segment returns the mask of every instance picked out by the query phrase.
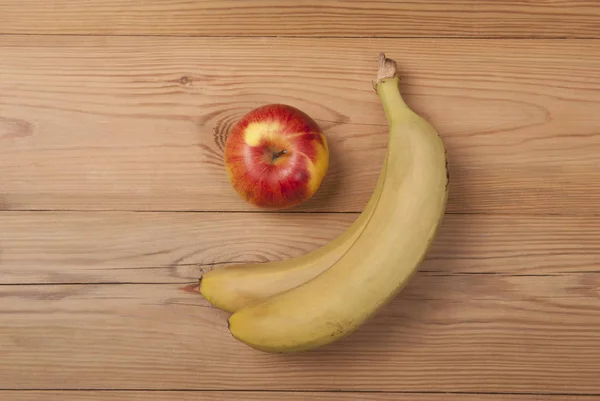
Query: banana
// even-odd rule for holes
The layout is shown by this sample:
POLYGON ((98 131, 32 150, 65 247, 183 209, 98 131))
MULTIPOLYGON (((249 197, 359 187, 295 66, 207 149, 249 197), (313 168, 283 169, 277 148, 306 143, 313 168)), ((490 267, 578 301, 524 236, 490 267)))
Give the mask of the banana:
POLYGON ((382 190, 386 162, 385 159, 374 191, 363 211, 355 221, 339 236, 325 245, 303 255, 276 262, 239 264, 216 269, 204 274, 200 282, 200 293, 213 305, 227 312, 232 313, 255 302, 261 301, 280 293, 296 287, 312 279, 327 269, 345 253, 356 240, 366 225, 371 216, 382 190))
POLYGON ((385 174, 381 194, 373 212, 364 229, 349 250, 328 269, 304 284, 241 309, 231 315, 228 320, 231 336, 251 347, 267 352, 280 353, 305 351, 331 343, 353 332, 374 315, 398 293, 412 276, 425 256, 437 232, 444 215, 447 203, 448 177, 446 153, 443 142, 434 128, 405 104, 399 89, 399 79, 396 75, 396 62, 380 54, 376 91, 385 112, 390 132, 385 174))

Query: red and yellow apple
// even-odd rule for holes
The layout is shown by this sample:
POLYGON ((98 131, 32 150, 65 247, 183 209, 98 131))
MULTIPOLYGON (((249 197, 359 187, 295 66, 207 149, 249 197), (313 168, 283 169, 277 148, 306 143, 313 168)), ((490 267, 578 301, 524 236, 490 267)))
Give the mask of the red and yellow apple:
POLYGON ((271 209, 283 209, 295 206, 311 198, 317 191, 323 180, 329 165, 329 151, 326 139, 318 124, 303 111, 285 104, 270 104, 252 110, 240 119, 232 128, 225 143, 224 160, 229 180, 236 192, 245 200, 259 207, 271 209))

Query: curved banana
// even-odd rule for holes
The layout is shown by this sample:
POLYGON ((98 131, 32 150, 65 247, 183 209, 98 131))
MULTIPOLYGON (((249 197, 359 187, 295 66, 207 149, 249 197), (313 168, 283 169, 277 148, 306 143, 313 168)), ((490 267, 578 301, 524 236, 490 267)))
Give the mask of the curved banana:
POLYGON ((385 159, 380 176, 374 191, 363 211, 355 221, 339 236, 325 245, 303 255, 276 262, 231 265, 213 270, 205 274, 200 280, 200 293, 213 305, 225 311, 232 313, 255 302, 263 300, 280 293, 296 287, 312 279, 327 269, 345 253, 359 236, 370 218, 381 193, 385 171, 385 159))
POLYGON ((292 352, 309 350, 332 342, 354 331, 392 299, 411 277, 425 256, 434 238, 445 212, 448 181, 445 147, 435 129, 406 105, 400 94, 395 62, 381 54, 376 91, 385 111, 390 128, 386 171, 381 196, 367 225, 349 250, 328 269, 307 283, 237 311, 229 319, 229 329, 235 338, 252 347, 267 352, 292 352))

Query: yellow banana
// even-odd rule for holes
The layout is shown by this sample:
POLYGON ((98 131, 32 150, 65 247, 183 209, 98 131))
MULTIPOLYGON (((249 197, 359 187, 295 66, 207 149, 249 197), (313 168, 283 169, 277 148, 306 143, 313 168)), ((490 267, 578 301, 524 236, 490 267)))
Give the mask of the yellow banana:
POLYGON ((267 352, 292 352, 309 350, 332 342, 353 332, 391 300, 413 275, 432 243, 444 214, 447 201, 448 178, 445 147, 436 130, 425 120, 412 111, 405 103, 400 92, 395 62, 381 54, 376 90, 385 112, 390 128, 385 176, 381 195, 369 220, 359 237, 345 254, 328 269, 313 279, 295 288, 239 310, 229 318, 229 329, 235 338, 252 347, 267 352))
POLYGON ((225 311, 232 313, 255 302, 263 300, 280 293, 296 287, 312 279, 327 269, 345 253, 356 240, 364 228, 373 211, 381 193, 386 164, 384 160, 380 176, 374 191, 363 211, 355 221, 339 236, 325 245, 303 255, 276 262, 231 265, 213 270, 205 274, 200 281, 200 293, 213 305, 225 311))

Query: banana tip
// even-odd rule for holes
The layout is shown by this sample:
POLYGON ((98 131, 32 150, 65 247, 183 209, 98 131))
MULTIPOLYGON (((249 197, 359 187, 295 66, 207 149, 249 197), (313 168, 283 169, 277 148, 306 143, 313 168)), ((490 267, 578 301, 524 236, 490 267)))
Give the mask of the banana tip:
POLYGON ((180 288, 185 292, 194 293, 198 293, 199 291, 199 283, 197 284, 193 283, 195 284, 189 284, 182 287, 180 288))

